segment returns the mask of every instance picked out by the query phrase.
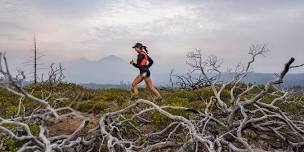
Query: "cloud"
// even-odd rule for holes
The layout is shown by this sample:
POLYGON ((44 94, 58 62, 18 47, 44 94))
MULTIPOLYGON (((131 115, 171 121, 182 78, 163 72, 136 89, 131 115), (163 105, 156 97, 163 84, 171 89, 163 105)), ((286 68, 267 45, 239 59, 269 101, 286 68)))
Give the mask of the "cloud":
POLYGON ((85 57, 91 60, 95 60, 111 54, 118 55, 128 61, 132 56, 130 46, 139 41, 147 44, 153 57, 157 60, 158 65, 165 71, 175 66, 186 69, 184 60, 186 52, 200 47, 207 54, 214 54, 224 58, 225 64, 232 65, 239 61, 245 62, 248 49, 250 43, 267 42, 272 49, 272 53, 268 57, 259 60, 255 70, 261 72, 275 72, 280 69, 280 65, 291 56, 296 56, 298 62, 304 61, 303 49, 304 30, 304 8, 303 1, 278 1, 274 0, 266 1, 262 0, 254 1, 220 1, 172 0, 168 1, 154 0, 147 1, 135 0, 94 0, 90 1, 76 0, 63 0, 59 1, 37 0, 20 1, 14 0, 0 0, 0 46, 14 58, 23 59, 32 48, 33 32, 37 35, 39 48, 47 57, 47 61, 61 61, 72 60, 85 57))

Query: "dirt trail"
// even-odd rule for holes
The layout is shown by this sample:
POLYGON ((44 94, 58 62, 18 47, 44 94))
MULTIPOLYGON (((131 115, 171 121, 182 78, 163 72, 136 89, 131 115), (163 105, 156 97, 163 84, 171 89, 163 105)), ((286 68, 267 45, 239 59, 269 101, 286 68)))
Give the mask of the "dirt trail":
MULTIPOLYGON (((56 124, 52 125, 50 125, 49 130, 49 132, 50 136, 63 135, 61 134, 69 135, 73 133, 80 125, 81 124, 83 119, 76 117, 68 117, 66 118, 60 122, 56 124)), ((88 128, 92 128, 97 127, 100 116, 95 116, 91 115, 89 116, 90 120, 88 128)))

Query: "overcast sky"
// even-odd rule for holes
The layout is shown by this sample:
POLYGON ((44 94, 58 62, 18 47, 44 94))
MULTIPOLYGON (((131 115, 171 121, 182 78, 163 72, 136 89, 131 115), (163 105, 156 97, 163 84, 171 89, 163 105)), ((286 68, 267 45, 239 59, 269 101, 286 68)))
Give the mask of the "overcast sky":
MULTIPOLYGON (((245 62, 248 58, 247 54, 249 45, 253 43, 267 43, 271 51, 268 56, 260 58, 253 69, 258 72, 277 72, 288 59, 293 55, 298 63, 304 62, 304 0, 256 0, 252 1, 242 0, 215 0, 153 0, 149 1, 133 0, 30 0, 23 1, 19 0, 0 0, 0 49, 6 52, 12 64, 12 68, 23 67, 21 63, 27 61, 31 54, 33 46, 33 33, 36 33, 39 51, 44 55, 44 62, 62 62, 85 58, 92 60, 97 60, 108 55, 116 55, 127 61, 136 57, 131 47, 136 42, 141 42, 148 46, 157 66, 166 70, 171 68, 180 69, 185 69, 185 54, 196 48, 202 49, 205 55, 216 55, 223 59, 226 66, 231 66, 239 62, 245 62)), ((303 68, 293 72, 304 72, 303 68)))

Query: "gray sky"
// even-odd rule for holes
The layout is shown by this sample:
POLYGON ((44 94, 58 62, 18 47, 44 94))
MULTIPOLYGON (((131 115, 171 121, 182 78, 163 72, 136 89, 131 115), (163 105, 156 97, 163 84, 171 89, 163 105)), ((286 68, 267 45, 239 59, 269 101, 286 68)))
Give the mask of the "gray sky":
MULTIPOLYGON (((298 63, 304 62, 304 0, 257 0, 253 1, 241 0, 230 1, 224 0, 211 1, 185 0, 153 0, 149 1, 133 0, 30 0, 23 1, 16 0, 0 0, 0 49, 7 52, 13 68, 22 67, 21 63, 25 61, 31 56, 33 33, 37 35, 39 51, 44 55, 45 64, 51 61, 62 62, 85 58, 92 60, 97 60, 105 56, 114 54, 127 61, 136 57, 131 47, 137 40, 147 45, 158 67, 165 71, 174 67, 178 70, 185 70, 185 53, 200 47, 206 55, 216 55, 223 59, 226 67, 232 66, 238 62, 245 62, 248 58, 247 53, 250 43, 267 43, 272 52, 268 56, 260 58, 255 65, 254 70, 258 72, 276 72, 281 69, 282 63, 287 61, 293 55, 298 63)), ((303 68, 293 72, 304 72, 303 68)))

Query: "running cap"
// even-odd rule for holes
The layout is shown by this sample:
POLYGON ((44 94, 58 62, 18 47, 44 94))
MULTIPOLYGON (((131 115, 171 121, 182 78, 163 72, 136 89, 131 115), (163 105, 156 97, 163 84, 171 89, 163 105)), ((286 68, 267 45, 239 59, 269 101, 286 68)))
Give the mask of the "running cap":
POLYGON ((132 48, 136 48, 137 47, 138 48, 144 46, 140 43, 136 43, 132 48))

